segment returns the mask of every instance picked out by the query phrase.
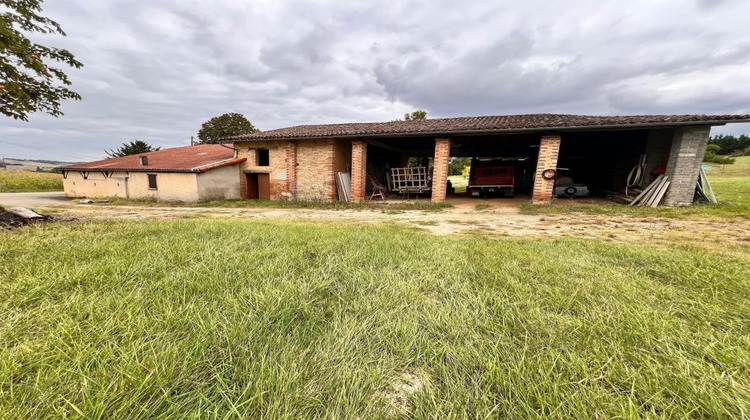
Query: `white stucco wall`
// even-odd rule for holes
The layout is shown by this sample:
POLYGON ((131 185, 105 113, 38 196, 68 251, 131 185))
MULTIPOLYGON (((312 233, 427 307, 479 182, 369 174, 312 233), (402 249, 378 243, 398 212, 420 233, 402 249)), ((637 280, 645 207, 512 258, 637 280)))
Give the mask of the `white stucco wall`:
POLYGON ((128 188, 129 198, 138 199, 152 199, 166 201, 174 201, 195 202, 200 200, 197 191, 197 173, 155 173, 157 176, 157 189, 148 189, 148 172, 130 172, 130 177, 128 181, 128 188))
POLYGON ((69 171, 63 183, 66 196, 95 198, 114 197, 192 202, 220 199, 233 199, 240 198, 240 188, 239 165, 233 165, 199 173, 181 173, 155 172, 157 179, 157 189, 148 188, 148 172, 114 172, 110 178, 105 178, 103 172, 89 172, 88 179, 83 179, 83 172, 69 171))
POLYGON ((240 199, 240 172, 239 165, 237 164, 216 169, 197 175, 198 196, 200 201, 218 200, 225 199, 240 199))
POLYGON ((90 172, 86 180, 81 172, 69 171, 63 181, 64 190, 67 197, 126 197, 127 174, 123 172, 114 172, 110 178, 105 178, 103 173, 99 172, 90 172))

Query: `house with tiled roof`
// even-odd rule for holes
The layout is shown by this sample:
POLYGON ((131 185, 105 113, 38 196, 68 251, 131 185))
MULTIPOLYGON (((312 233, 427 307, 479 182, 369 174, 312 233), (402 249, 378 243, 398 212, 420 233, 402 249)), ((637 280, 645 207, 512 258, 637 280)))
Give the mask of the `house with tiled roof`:
POLYGON ((85 163, 63 166, 56 169, 63 174, 64 189, 67 197, 114 197, 192 202, 222 199, 240 198, 240 164, 245 163, 246 157, 238 157, 236 151, 230 146, 218 144, 210 144, 174 148, 85 163))
POLYGON ((421 175, 417 192, 425 192, 434 201, 446 200, 449 161, 454 157, 502 161, 513 178, 514 193, 536 203, 549 204, 555 195, 555 185, 563 177, 587 188, 595 194, 611 194, 633 183, 631 174, 637 166, 639 187, 645 187, 661 174, 670 182, 663 192, 663 205, 687 205, 693 202, 700 169, 711 127, 733 123, 750 122, 750 115, 665 115, 601 116, 546 114, 530 114, 366 123, 304 125, 226 138, 246 161, 241 164, 240 185, 242 198, 296 199, 329 201, 338 199, 358 201, 379 195, 402 192, 416 185, 414 180, 421 175), (416 162, 425 169, 403 169, 416 162))
MULTIPOLYGON (((571 186, 564 190, 580 187, 593 194, 612 195, 629 187, 644 188, 660 178, 658 203, 676 206, 692 204, 711 127, 734 123, 750 123, 750 115, 667 115, 599 116, 555 114, 528 114, 364 123, 352 123, 296 126, 226 138, 224 144, 184 147, 62 167, 66 194, 71 197, 102 197, 113 196, 146 199, 190 201, 237 198, 282 200, 359 201, 369 198, 419 194, 437 202, 444 201, 452 190, 447 186, 449 163, 453 157, 469 157, 474 162, 499 162, 503 166, 482 170, 497 175, 502 172, 511 188, 510 193, 539 204, 547 204, 553 200, 563 179, 571 186)), ((468 182, 470 187, 475 173, 471 171, 468 182)))

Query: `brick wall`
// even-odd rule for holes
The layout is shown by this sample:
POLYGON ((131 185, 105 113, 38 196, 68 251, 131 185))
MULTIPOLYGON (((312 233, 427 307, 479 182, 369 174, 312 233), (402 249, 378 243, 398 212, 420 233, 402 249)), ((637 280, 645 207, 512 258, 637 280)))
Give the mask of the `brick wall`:
POLYGON ((367 143, 364 141, 351 141, 352 149, 351 183, 352 195, 352 201, 361 201, 365 199, 366 179, 367 147, 367 143))
POLYGON ((683 206, 692 204, 699 175, 700 166, 703 160, 710 133, 710 127, 686 127, 675 130, 673 137, 665 174, 669 177, 670 184, 664 199, 663 204, 667 206, 683 206))
POLYGON ((554 179, 547 180, 542 177, 542 172, 548 169, 556 169, 558 160, 559 151, 561 140, 561 136, 543 136, 540 143, 538 159, 533 188, 532 201, 535 204, 550 204, 553 196, 554 184, 554 179))
POLYGON ((234 144, 234 148, 238 150, 238 157, 244 157, 248 160, 240 165, 240 185, 241 197, 246 197, 246 179, 244 171, 268 172, 270 180, 270 200, 279 200, 285 198, 289 198, 287 181, 288 177, 287 156, 288 141, 265 141, 263 142, 239 142, 234 144), (258 166, 257 157, 257 150, 262 148, 269 150, 269 166, 258 166))
POLYGON ((241 165, 240 184, 241 195, 246 198, 246 179, 243 171, 269 172, 270 176, 270 196, 271 200, 292 199, 330 201, 336 199, 335 174, 335 168, 337 164, 335 141, 330 139, 319 139, 315 140, 240 142, 235 144, 239 157, 244 157, 248 160, 241 165), (259 148, 269 149, 269 166, 257 166, 257 152, 259 148))
POLYGON ((287 144, 286 153, 287 191, 292 199, 296 199, 297 195, 297 142, 295 141, 289 141, 287 144))
POLYGON ((450 157, 450 139, 435 139, 435 146, 433 168, 432 193, 432 201, 437 202, 444 201, 446 197, 447 181, 450 157))
POLYGON ((335 141, 331 139, 321 139, 319 140, 300 140, 297 144, 297 198, 302 200, 325 201, 332 201, 336 199, 335 180, 335 141))

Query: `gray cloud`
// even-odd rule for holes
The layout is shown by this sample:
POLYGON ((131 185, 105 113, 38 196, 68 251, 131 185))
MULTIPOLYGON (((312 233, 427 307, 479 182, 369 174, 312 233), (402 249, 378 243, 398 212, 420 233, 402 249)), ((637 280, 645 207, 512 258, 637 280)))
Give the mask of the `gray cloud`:
MULTIPOLYGON (((414 108, 426 109, 432 117, 538 112, 609 114, 640 113, 750 113, 750 41, 750 33, 744 30, 750 4, 737 0, 685 2, 681 0, 620 2, 581 0, 566 2, 530 1, 508 6, 508 2, 403 1, 385 6, 379 2, 232 1, 160 0, 135 5, 130 1, 105 0, 93 1, 46 2, 45 13, 62 24, 69 37, 39 37, 43 42, 70 49, 86 67, 68 72, 84 101, 64 103, 65 116, 58 119, 35 114, 29 123, 0 119, 0 153, 7 156, 86 160, 102 157, 103 150, 138 137, 165 148, 186 144, 205 120, 225 112, 242 112, 261 130, 306 123, 391 120, 414 108)), ((750 130, 736 126, 723 132, 750 130)))

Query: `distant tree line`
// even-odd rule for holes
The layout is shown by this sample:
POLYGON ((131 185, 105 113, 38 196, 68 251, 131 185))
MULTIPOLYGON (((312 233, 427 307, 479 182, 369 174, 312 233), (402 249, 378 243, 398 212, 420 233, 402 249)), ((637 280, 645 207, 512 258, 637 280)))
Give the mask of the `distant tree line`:
POLYGON ((750 136, 744 135, 737 136, 720 134, 710 137, 705 153, 704 162, 720 164, 732 164, 736 161, 732 156, 743 156, 750 155, 750 136))
POLYGON ((741 135, 739 136, 719 134, 711 137, 709 140, 709 145, 718 145, 718 151, 714 154, 721 155, 728 155, 741 156, 750 154, 750 136, 746 135, 741 135))

